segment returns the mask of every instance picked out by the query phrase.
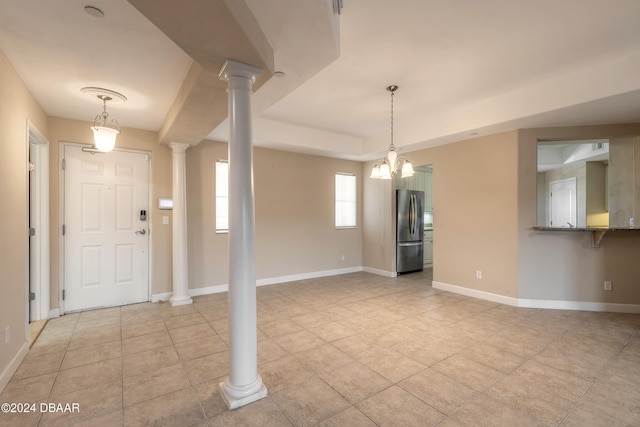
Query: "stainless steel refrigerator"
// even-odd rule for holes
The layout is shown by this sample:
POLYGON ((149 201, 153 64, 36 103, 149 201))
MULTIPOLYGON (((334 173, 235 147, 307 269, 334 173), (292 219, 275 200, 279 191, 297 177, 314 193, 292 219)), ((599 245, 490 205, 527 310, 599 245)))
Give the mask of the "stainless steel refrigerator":
POLYGON ((397 241, 396 264, 396 270, 398 274, 423 270, 424 222, 424 192, 421 191, 396 189, 397 223, 396 243, 397 241))

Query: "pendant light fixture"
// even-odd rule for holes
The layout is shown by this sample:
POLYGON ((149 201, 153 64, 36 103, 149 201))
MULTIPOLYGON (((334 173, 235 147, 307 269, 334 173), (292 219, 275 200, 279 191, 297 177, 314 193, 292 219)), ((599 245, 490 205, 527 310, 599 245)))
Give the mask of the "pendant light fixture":
POLYGON ((120 127, 117 121, 109 116, 107 109, 107 102, 124 102, 128 99, 123 95, 117 92, 102 88, 92 87, 86 87, 81 89, 82 92, 90 95, 94 95, 103 102, 103 112, 95 117, 93 125, 91 126, 94 136, 94 141, 96 149, 102 152, 109 152, 114 149, 117 135, 120 133, 120 127))
POLYGON ((398 156, 394 144, 394 134, 393 121, 394 117, 393 102, 394 94, 398 87, 397 85, 391 85, 386 88, 391 94, 391 140, 389 150, 385 158, 378 160, 372 169, 370 178, 377 179, 390 179, 401 169, 402 172, 401 177, 403 178, 413 176, 414 172, 412 165, 405 156, 398 156))

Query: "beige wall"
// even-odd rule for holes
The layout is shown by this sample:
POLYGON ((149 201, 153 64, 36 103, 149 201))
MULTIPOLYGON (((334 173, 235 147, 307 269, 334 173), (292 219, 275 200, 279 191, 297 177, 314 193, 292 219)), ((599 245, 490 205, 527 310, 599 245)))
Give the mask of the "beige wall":
MULTIPOLYGON (((293 153, 262 148, 254 148, 254 183, 256 230, 256 279, 270 279, 287 276, 357 267, 362 266, 362 185, 361 164, 357 162, 293 153), (335 230, 334 221, 334 178, 336 172, 353 173, 357 178, 359 199, 358 226, 354 229, 335 230)), ((215 234, 215 160, 227 158, 227 144, 222 142, 204 141, 198 145, 187 150, 187 189, 189 252, 189 288, 197 288, 228 284, 228 234, 215 234)))
MULTIPOLYGON (((414 166, 433 165, 434 243, 434 280, 446 284, 513 297, 517 296, 517 165, 514 161, 517 153, 517 132, 508 132, 409 153, 408 157, 414 166), (475 270, 481 270, 483 275, 481 281, 475 278, 475 270)), ((365 242, 370 241, 372 248, 365 244, 364 255, 364 266, 371 268, 389 270, 388 261, 394 250, 393 226, 387 222, 387 212, 393 212, 394 187, 387 182, 367 179, 365 183, 365 193, 367 233, 373 233, 364 237, 365 242), (391 237, 381 243, 379 239, 380 234, 391 237), (368 216, 371 211, 376 212, 373 217, 368 216)), ((364 169, 370 170, 370 163, 364 169)))
POLYGON ((28 260, 27 248, 28 182, 27 171, 28 121, 44 135, 47 131, 47 121, 45 113, 30 93, 2 52, 0 51, 0 137, 0 200, 2 200, 2 219, 0 226, 0 392, 13 372, 9 369, 18 367, 11 364, 26 343, 26 292, 28 260), (4 341, 5 327, 10 327, 11 339, 7 345, 4 341))
MULTIPOLYGON (((116 149, 132 149, 146 151, 151 154, 150 168, 151 172, 150 230, 151 254, 151 272, 152 294, 170 292, 172 285, 171 252, 171 225, 162 225, 162 215, 171 215, 171 211, 159 211, 158 206, 158 197, 171 198, 172 191, 171 170, 171 151, 169 147, 157 144, 157 132, 123 128, 116 142, 116 149)), ((48 136, 51 143, 50 158, 50 179, 51 279, 51 308, 58 308, 61 291, 61 225, 63 221, 60 215, 60 170, 60 153, 63 143, 79 143, 92 145, 92 134, 89 122, 57 118, 49 118, 49 129, 48 136)))
POLYGON ((608 232, 602 241, 600 249, 591 247, 591 232, 534 232, 531 228, 536 222, 536 147, 538 139, 555 140, 609 138, 623 138, 640 134, 640 124, 625 125, 532 129, 520 131, 518 150, 518 228, 518 262, 519 266, 518 297, 524 299, 533 299, 630 304, 640 304, 640 288, 637 281, 640 276, 640 231, 624 231, 608 232), (604 292, 603 280, 613 281, 613 292, 604 292))

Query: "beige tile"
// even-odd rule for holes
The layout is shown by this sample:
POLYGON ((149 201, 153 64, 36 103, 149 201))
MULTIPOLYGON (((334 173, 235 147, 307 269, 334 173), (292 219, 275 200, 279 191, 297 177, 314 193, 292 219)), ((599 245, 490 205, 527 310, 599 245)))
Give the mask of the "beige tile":
POLYGON ((361 360, 362 363, 393 382, 397 382, 425 369, 427 367, 399 352, 394 350, 384 350, 361 360))
POLYGON ((45 375, 29 377, 21 380, 14 378, 10 381, 0 395, 0 403, 9 402, 13 402, 46 401, 56 378, 56 373, 45 374, 45 375))
POLYGON ((300 361, 294 356, 288 356, 283 358, 260 364, 258 367, 258 372, 261 376, 263 381, 270 393, 281 389, 285 387, 309 377, 315 373, 308 366, 300 361))
POLYGON ((150 350, 174 345, 168 332, 165 330, 162 331, 126 339, 122 340, 122 351, 123 355, 129 355, 150 350))
POLYGON ((233 411, 227 411, 209 420, 210 427, 252 427, 256 426, 267 427, 278 427, 293 426, 272 400, 270 396, 233 411))
POLYGON ((60 369, 62 370, 110 359, 116 358, 120 358, 122 354, 121 349, 122 344, 118 341, 113 341, 102 344, 98 344, 90 346, 82 347, 76 349, 68 350, 65 355, 60 369))
POLYGON ((298 353, 295 355, 301 362, 315 371, 318 372, 325 370, 330 370, 353 361, 353 359, 343 352, 330 344, 326 343, 302 352, 298 353))
POLYGON ((41 356, 47 354, 58 353, 63 353, 67 350, 71 337, 71 333, 60 336, 52 336, 44 337, 41 334, 29 350, 29 356, 41 356))
POLYGON ((371 369, 360 363, 356 362, 345 365, 333 370, 320 373, 320 377, 350 402, 355 403, 360 401, 392 385, 393 383, 371 369))
POLYGON ((341 427, 345 426, 354 427, 376 427, 376 424, 359 410, 352 406, 341 412, 319 423, 317 427, 341 427))
POLYGON ((258 363, 261 364, 271 361, 275 360, 291 355, 281 347, 274 341, 269 339, 258 341, 258 363))
POLYGON ((124 340, 149 334, 162 332, 167 330, 163 320, 157 320, 155 321, 147 322, 139 324, 130 324, 122 325, 121 329, 122 331, 122 339, 124 340))
POLYGON ((123 409, 118 409, 118 410, 104 414, 93 417, 76 424, 73 424, 74 427, 108 427, 123 426, 123 409))
POLYGON ((417 426, 422 427, 435 425, 440 421, 444 419, 444 415, 406 391, 397 386, 393 386, 357 404, 356 407, 377 424, 381 425, 410 427, 411 426, 417 426))
POLYGON ((8 413, 0 412, 0 425, 4 427, 4 426, 17 427, 37 427, 42 415, 39 411, 37 406, 41 402, 31 402, 36 404, 35 411, 31 412, 10 412, 8 413))
POLYGON ((179 363, 168 367, 125 378, 123 381, 123 406, 127 407, 139 402, 147 400, 190 387, 190 383, 185 370, 179 363))
POLYGON ((227 350, 228 347, 220 337, 214 335, 212 336, 205 337, 191 341, 176 343, 175 347, 181 359, 185 361, 211 354, 227 350))
POLYGON ((379 350, 378 342, 373 337, 361 334, 357 334, 331 342, 331 344, 354 359, 358 360, 369 356, 379 350))
POLYGON ((477 392, 469 387, 431 369, 428 369, 418 374, 414 375, 397 384, 402 388, 444 414, 450 414, 476 396, 477 392))
POLYGON ((538 363, 534 360, 530 360, 514 371, 510 376, 523 379, 527 384, 542 390, 551 395, 556 395, 569 400, 576 401, 580 398, 591 384, 591 381, 579 377, 564 371, 538 363))
POLYGON ((206 419, 196 394, 192 389, 185 389, 142 402, 124 409, 124 426, 140 426, 145 425, 174 427, 172 426, 190 426, 206 419))
POLYGON ((184 362, 190 382, 194 385, 229 375, 229 354, 227 350, 201 357, 184 362))
POLYGON ((59 372, 57 376, 51 392, 51 397, 57 397, 100 384, 110 382, 117 380, 121 380, 122 374, 121 359, 109 359, 109 360, 98 362, 64 370, 59 372))
POLYGON ((258 328, 270 338, 278 337, 291 334, 305 330, 301 325, 292 320, 288 319, 284 319, 269 323, 261 323, 258 328))
POLYGON ((574 402, 563 398, 555 393, 551 393, 547 390, 543 390, 533 386, 523 378, 519 377, 508 376, 489 388, 484 394, 498 402, 517 409, 525 413, 529 419, 539 420, 549 425, 554 425, 559 422, 573 405, 574 402))
POLYGON ((161 315, 159 310, 155 309, 149 309, 151 310, 130 312, 122 315, 121 320, 122 326, 126 326, 139 325, 152 322, 161 320, 163 319, 161 315))
POLYGON ((467 404, 449 417, 458 425, 466 427, 489 426, 520 426, 524 427, 535 426, 549 426, 544 421, 533 419, 523 412, 509 406, 497 402, 485 395, 481 394, 475 399, 467 404))
POLYGON ((571 426, 637 426, 640 419, 640 394, 636 393, 631 393, 619 390, 610 389, 596 383, 563 421, 562 425, 571 426))
POLYGON ((196 313, 187 314, 165 318, 165 323, 166 327, 170 330, 183 327, 205 323, 207 322, 202 315, 198 312, 194 312, 196 313))
POLYGON ((159 306, 161 316, 166 319, 171 317, 180 316, 191 314, 198 313, 197 309, 193 304, 177 306, 178 307, 172 307, 170 304, 164 303, 159 306))
POLYGON ((71 411, 48 411, 43 414, 39 425, 43 427, 52 426, 66 426, 104 414, 115 411, 121 408, 122 400, 122 382, 118 379, 117 381, 97 383, 90 387, 76 390, 70 393, 66 393, 54 398, 50 398, 48 402, 51 403, 64 405, 69 404, 71 411), (76 403, 78 410, 74 410, 72 405, 76 403))
POLYGON ((278 337, 274 339, 285 351, 292 353, 296 353, 308 350, 324 343, 325 342, 309 331, 304 330, 295 333, 278 337))
POLYGON ((479 344, 466 349, 461 353, 467 357, 503 373, 509 373, 524 363, 526 359, 522 357, 490 345, 483 344, 479 344))
POLYGON ((211 418, 228 411, 227 405, 221 396, 220 383, 224 381, 226 377, 221 377, 216 379, 207 381, 196 385, 194 388, 207 418, 211 418))
POLYGON ((108 342, 121 340, 121 331, 120 326, 113 326, 108 328, 92 330, 76 331, 72 337, 69 345, 69 349, 74 349, 86 346, 101 344, 108 342))
POLYGON ((599 374, 609 361, 609 359, 589 353, 590 352, 575 354, 573 350, 564 343, 558 343, 549 346, 532 358, 542 364, 563 370, 588 380, 593 380, 599 374))
POLYGON ((13 379, 18 380, 50 373, 58 371, 62 362, 64 356, 64 352, 59 353, 51 353, 33 356, 29 354, 27 355, 13 376, 13 379))
POLYGON ((180 359, 173 346, 169 346, 160 348, 132 354, 124 354, 122 360, 123 377, 133 376, 159 369, 174 365, 179 363, 180 359))
POLYGON ((447 348, 443 348, 432 344, 430 339, 426 338, 421 338, 402 343, 392 348, 396 351, 406 356, 427 367, 435 364, 455 354, 455 351, 447 348))
POLYGON ((340 322, 331 322, 309 328, 307 329, 325 341, 330 342, 353 335, 357 332, 351 327, 340 322))
POLYGON ((505 375, 496 370, 481 364, 462 355, 457 355, 449 358, 432 366, 433 369, 470 387, 477 391, 482 391, 487 387, 501 379, 505 375))
POLYGON ((172 339, 174 343, 178 343, 211 337, 215 336, 216 334, 212 327, 207 323, 200 323, 198 324, 192 325, 174 329, 171 329, 169 332, 172 339))
POLYGON ((314 376, 278 391, 271 394, 272 398, 278 406, 295 426, 310 426, 343 410, 350 406, 349 402, 347 401, 331 387, 319 378, 314 376))

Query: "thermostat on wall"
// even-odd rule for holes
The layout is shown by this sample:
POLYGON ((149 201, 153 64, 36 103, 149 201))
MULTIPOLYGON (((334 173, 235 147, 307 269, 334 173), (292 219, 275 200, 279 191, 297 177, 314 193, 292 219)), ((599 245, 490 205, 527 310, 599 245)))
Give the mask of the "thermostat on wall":
POLYGON ((173 203, 172 199, 160 198, 158 200, 158 208, 161 210, 171 210, 173 207, 173 203))

